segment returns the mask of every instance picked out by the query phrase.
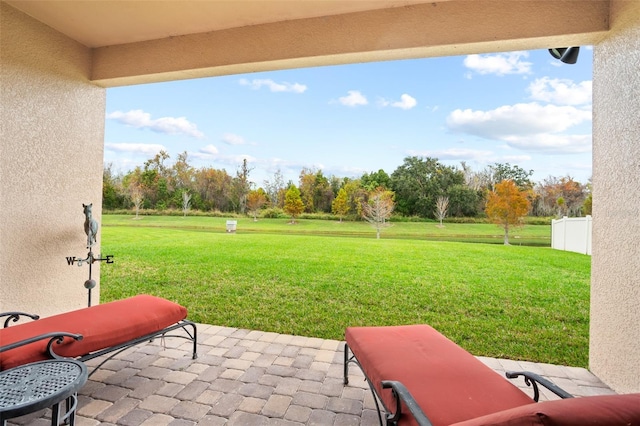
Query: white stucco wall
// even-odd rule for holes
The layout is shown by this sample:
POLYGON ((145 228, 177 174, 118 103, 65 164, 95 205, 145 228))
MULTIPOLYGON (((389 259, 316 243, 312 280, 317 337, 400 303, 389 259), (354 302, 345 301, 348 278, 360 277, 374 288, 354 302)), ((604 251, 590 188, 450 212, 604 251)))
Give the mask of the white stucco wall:
POLYGON ((613 1, 611 12, 612 30, 610 35, 594 48, 593 107, 593 238, 590 329, 590 369, 617 392, 640 392, 640 151, 640 2, 613 1))
MULTIPOLYGON (((8 6, 0 2, 0 26, 2 33, 0 49, 1 68, 0 73, 1 124, 0 131, 0 311, 19 310, 47 315, 86 306, 87 293, 83 285, 88 276, 88 267, 67 266, 65 256, 86 256, 86 237, 84 233, 82 203, 94 202, 94 216, 100 219, 105 109, 105 90, 90 83, 91 54, 90 50, 8 6)), ((93 292, 97 303, 98 289, 93 292)))

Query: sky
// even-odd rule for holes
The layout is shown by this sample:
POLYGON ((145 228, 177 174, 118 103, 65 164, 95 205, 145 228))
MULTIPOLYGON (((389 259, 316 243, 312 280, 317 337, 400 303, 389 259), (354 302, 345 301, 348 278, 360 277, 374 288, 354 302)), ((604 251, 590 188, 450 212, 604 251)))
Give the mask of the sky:
POLYGON ((298 182, 301 168, 321 170, 325 176, 356 177, 381 169, 390 174, 409 156, 435 157, 445 164, 459 167, 462 161, 478 172, 494 163, 507 163, 533 171, 532 179, 537 183, 550 176, 569 176, 585 184, 591 176, 591 134, 592 48, 582 46, 577 64, 569 65, 556 60, 545 50, 540 50, 330 66, 195 79, 108 89, 105 134, 105 164, 111 163, 115 172, 127 173, 164 149, 170 155, 169 166, 185 150, 191 166, 224 169, 233 177, 245 158, 251 170, 249 177, 259 188, 280 169, 286 181, 298 182))

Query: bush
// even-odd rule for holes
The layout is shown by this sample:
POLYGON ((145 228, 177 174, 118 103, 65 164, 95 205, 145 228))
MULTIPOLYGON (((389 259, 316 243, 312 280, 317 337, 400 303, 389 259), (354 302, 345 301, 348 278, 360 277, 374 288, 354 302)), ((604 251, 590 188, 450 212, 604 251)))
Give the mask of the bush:
POLYGON ((289 216, 285 214, 285 213, 282 209, 278 208, 266 208, 268 209, 264 209, 261 213, 260 216, 264 218, 276 219, 283 218, 288 218, 289 216))
POLYGON ((538 217, 528 216, 524 218, 524 223, 527 225, 551 225, 551 222, 554 217, 538 217))

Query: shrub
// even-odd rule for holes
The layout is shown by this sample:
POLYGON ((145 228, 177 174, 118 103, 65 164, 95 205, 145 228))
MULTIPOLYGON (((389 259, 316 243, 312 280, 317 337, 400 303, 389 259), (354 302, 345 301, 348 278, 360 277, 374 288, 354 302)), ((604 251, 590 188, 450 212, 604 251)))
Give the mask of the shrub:
POLYGON ((278 208, 267 208, 262 211, 260 215, 261 217, 266 218, 276 219, 281 218, 288 218, 289 216, 285 214, 285 213, 282 209, 278 208))

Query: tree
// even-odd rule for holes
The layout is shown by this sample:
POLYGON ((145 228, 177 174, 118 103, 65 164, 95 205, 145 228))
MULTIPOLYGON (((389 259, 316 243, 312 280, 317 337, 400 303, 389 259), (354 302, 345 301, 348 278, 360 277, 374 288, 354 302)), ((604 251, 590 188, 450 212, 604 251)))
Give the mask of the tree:
POLYGON ((267 200, 265 191, 261 187, 260 189, 249 191, 247 198, 247 207, 253 216, 254 222, 258 221, 257 220, 257 214, 260 209, 266 204, 267 200))
POLYGON ((342 187, 347 194, 349 210, 359 216, 363 215, 362 214, 362 206, 367 197, 367 192, 361 185, 359 179, 351 180, 346 179, 345 183, 342 187))
POLYGON ((391 189, 391 178, 383 169, 379 169, 377 172, 365 173, 362 176, 360 180, 363 187, 369 191, 372 191, 376 189, 381 187, 385 189, 391 189))
POLYGON ((492 180, 494 184, 502 182, 505 180, 512 180, 520 190, 525 190, 530 189, 534 186, 530 179, 534 171, 532 170, 527 171, 516 165, 511 165, 508 163, 495 163, 494 165, 488 166, 492 173, 492 180))
POLYGON ((291 224, 295 223, 295 218, 303 212, 305 207, 300 195, 300 191, 295 185, 291 185, 287 191, 285 195, 284 211, 292 217, 291 224))
POLYGON ((341 188, 338 192, 338 194, 333 201, 332 206, 332 213, 339 216, 341 223, 344 216, 346 216, 350 210, 348 196, 347 192, 345 188, 341 188))
POLYGON ((449 204, 449 197, 440 196, 436 201, 436 209, 435 214, 436 218, 440 221, 439 227, 444 227, 442 220, 446 217, 449 204))
POLYGON ((285 189, 285 185, 283 176, 281 170, 277 169, 275 173, 272 181, 266 180, 263 182, 271 207, 283 207, 283 193, 285 189))
POLYGON ((183 217, 186 217, 187 213, 189 210, 191 206, 191 195, 188 191, 184 190, 182 193, 182 203, 183 217))
POLYGON ((143 192, 139 185, 134 182, 129 187, 129 192, 131 200, 134 205, 136 212, 136 219, 139 219, 139 211, 142 206, 144 200, 143 196, 143 192))
POLYGON ((251 188, 251 184, 249 181, 249 173, 254 169, 248 167, 247 160, 245 157, 242 164, 238 170, 237 169, 236 177, 233 181, 234 195, 235 195, 234 200, 237 204, 239 212, 244 214, 246 210, 247 204, 247 196, 251 188))
POLYGON ((301 199, 304 205, 304 211, 312 214, 315 210, 315 195, 317 171, 314 169, 310 169, 305 167, 301 171, 299 177, 299 188, 301 199))
POLYGON ((379 239, 382 228, 389 226, 387 221, 390 217, 394 209, 395 205, 393 198, 393 192, 386 190, 382 188, 378 188, 369 195, 369 201, 362 204, 362 212, 363 218, 369 222, 376 230, 376 238, 379 239))
POLYGON ((489 193, 486 209, 486 214, 491 221, 504 229, 504 244, 509 246, 509 228, 522 225, 522 219, 528 212, 530 205, 529 201, 526 196, 525 191, 521 191, 513 180, 505 180, 495 185, 495 190, 489 193))
POLYGON ((192 189, 193 182, 194 178, 194 169, 188 162, 188 154, 185 150, 182 154, 178 154, 177 159, 172 168, 173 175, 174 185, 176 189, 192 189))
POLYGON ((559 178, 550 176, 535 187, 533 215, 550 216, 556 215, 561 216, 578 216, 583 212, 584 206, 584 202, 588 195, 590 186, 581 184, 569 176, 559 178))
POLYGON ((391 184, 394 192, 398 212, 408 216, 417 215, 421 217, 434 217, 435 204, 438 195, 447 194, 450 187, 464 184, 464 173, 452 167, 443 165, 434 158, 424 158, 413 156, 404 158, 404 163, 391 174, 391 184))
POLYGON ((104 164, 103 173, 103 196, 102 203, 103 209, 111 209, 122 208, 124 207, 125 197, 123 193, 122 182, 122 176, 114 173, 112 163, 104 164))
POLYGON ((456 184, 449 187, 446 193, 444 195, 449 199, 448 212, 449 216, 465 217, 473 217, 478 215, 478 212, 483 210, 482 202, 485 202, 481 192, 465 185, 456 184))
POLYGON ((231 191, 233 180, 231 176, 224 170, 220 170, 207 167, 199 169, 194 175, 195 183, 195 187, 199 195, 200 201, 204 210, 211 210, 215 208, 220 211, 229 211, 231 208, 231 191))

